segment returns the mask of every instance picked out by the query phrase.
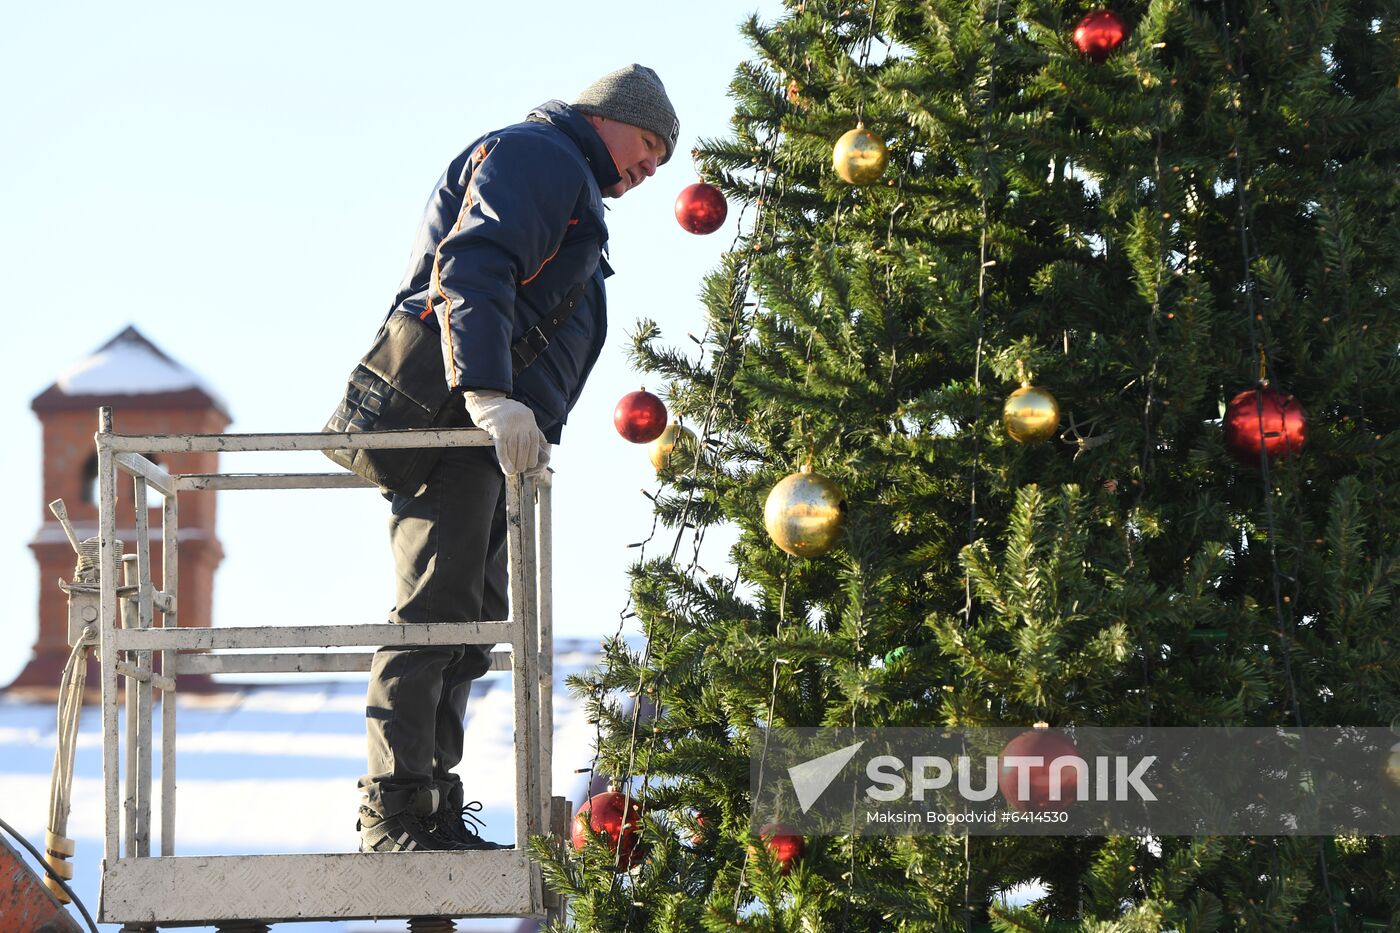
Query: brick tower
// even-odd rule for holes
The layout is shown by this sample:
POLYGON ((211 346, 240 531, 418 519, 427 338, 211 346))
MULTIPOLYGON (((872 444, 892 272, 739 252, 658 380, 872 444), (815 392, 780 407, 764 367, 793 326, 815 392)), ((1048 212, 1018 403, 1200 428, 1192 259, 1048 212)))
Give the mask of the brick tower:
MULTIPOLYGON (((112 406, 117 434, 222 433, 230 422, 227 406, 197 375, 168 356, 130 326, 70 369, 30 403, 43 427, 43 495, 39 507, 42 523, 30 545, 39 566, 39 627, 33 657, 11 687, 35 689, 56 688, 68 655, 66 598, 55 581, 73 578, 75 556, 60 526, 46 506, 52 499, 63 499, 80 540, 98 534, 95 434, 98 406, 112 406)), ((179 624, 183 627, 210 626, 214 573, 223 556, 215 525, 215 495, 202 492, 181 494, 179 509, 179 624)), ((217 473, 218 453, 169 453, 152 458, 174 473, 217 473)), ((134 553, 135 529, 130 478, 119 474, 117 528, 128 553, 134 553)), ((160 562, 160 494, 150 491, 151 560, 158 585, 160 562)))

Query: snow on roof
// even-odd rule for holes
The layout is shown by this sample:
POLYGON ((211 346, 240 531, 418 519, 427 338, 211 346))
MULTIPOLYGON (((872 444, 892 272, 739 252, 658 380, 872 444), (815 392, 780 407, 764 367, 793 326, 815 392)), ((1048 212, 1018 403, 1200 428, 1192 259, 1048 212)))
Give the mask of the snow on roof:
MULTIPOLYGON (((181 694, 178 701, 176 854, 189 855, 354 852, 359 841, 354 825, 360 797, 355 783, 365 768, 365 681, 361 678, 324 682, 257 685, 205 696, 181 694)), ((509 842, 514 836, 514 706, 510 675, 494 672, 473 683, 467 709, 466 758, 458 768, 469 799, 482 801, 486 838, 509 842)), ((56 724, 55 707, 0 695, 0 785, 6 793, 1 814, 32 842, 42 844, 46 827, 56 724)), ((584 705, 566 689, 564 678, 600 663, 598 642, 559 638, 555 643, 553 792, 580 804, 586 779, 575 771, 590 766, 595 729, 587 723, 584 705)), ((100 710, 92 705, 83 710, 77 746, 68 833, 77 843, 74 886, 89 910, 96 911, 102 842, 102 804, 100 710)), ((287 933, 378 933, 405 929, 403 922, 286 923, 287 933)), ((515 929, 514 921, 458 921, 458 930, 500 933, 515 929)), ((153 840, 160 838, 159 813, 154 814, 153 840)), ((158 754, 153 785, 160 783, 158 754)))
POLYGON ((227 406, 199 375, 166 354, 133 327, 129 326, 104 345, 60 374, 53 388, 67 396, 156 395, 194 391, 204 393, 218 407, 227 413, 227 406))

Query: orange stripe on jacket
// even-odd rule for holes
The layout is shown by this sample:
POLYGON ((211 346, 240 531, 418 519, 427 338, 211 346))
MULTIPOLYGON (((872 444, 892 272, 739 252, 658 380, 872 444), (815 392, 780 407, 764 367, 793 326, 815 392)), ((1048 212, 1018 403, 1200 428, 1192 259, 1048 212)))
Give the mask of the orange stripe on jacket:
MULTIPOLYGON (((531 276, 518 283, 523 286, 534 280, 548 263, 556 256, 563 243, 562 237, 560 244, 531 276)), ((578 219, 569 219, 568 226, 574 226, 579 222, 578 219)))
MULTIPOLYGON (((464 199, 456 223, 451 231, 441 239, 435 251, 433 266, 433 285, 446 304, 443 329, 448 345, 448 361, 451 368, 451 385, 455 387, 460 380, 455 367, 455 351, 452 340, 451 323, 452 301, 442 288, 440 270, 440 255, 443 244, 451 236, 460 231, 465 215, 472 205, 470 178, 464 191, 464 199)), ((472 174, 472 179, 490 152, 483 142, 477 153, 477 164, 472 174)), ((425 300, 427 300, 427 309, 420 317, 425 320, 428 315, 435 313, 431 289, 425 300)))

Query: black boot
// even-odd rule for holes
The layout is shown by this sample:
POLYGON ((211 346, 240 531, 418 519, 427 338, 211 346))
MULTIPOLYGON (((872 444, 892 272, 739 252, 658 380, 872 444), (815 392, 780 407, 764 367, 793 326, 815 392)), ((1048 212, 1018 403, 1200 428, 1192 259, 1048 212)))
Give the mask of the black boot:
POLYGON ((478 834, 485 824, 475 815, 483 808, 479 800, 463 804, 464 794, 458 783, 444 795, 444 802, 434 815, 431 825, 436 834, 454 843, 457 848, 468 850, 500 850, 514 847, 485 840, 478 834))
POLYGON ((369 806, 361 805, 357 825, 360 835, 360 852, 391 852, 459 850, 466 848, 444 834, 435 831, 433 806, 437 796, 435 792, 424 788, 405 808, 386 814, 381 814, 369 806))

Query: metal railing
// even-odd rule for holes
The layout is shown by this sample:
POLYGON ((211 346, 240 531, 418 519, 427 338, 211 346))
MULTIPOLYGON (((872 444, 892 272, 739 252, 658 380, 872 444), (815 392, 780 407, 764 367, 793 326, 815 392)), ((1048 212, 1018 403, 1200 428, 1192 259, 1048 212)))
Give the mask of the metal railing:
POLYGON ((433 916, 543 916, 563 907, 546 901, 538 870, 526 857, 527 839, 562 827, 568 803, 551 796, 552 716, 551 477, 506 476, 511 618, 503 621, 178 628, 179 493, 189 491, 371 487, 350 472, 176 474, 157 465, 147 455, 183 452, 265 452, 483 446, 492 442, 481 429, 332 434, 121 435, 113 432, 111 410, 103 407, 96 437, 99 487, 99 615, 96 632, 100 656, 104 822, 102 921, 136 924, 433 916), (176 857, 177 718, 174 698, 182 676, 218 673, 368 671, 372 652, 346 652, 352 646, 506 643, 509 649, 492 653, 492 670, 509 670, 513 675, 516 785, 514 851, 414 853, 176 857), (132 481, 135 516, 135 554, 121 559, 116 510, 118 485, 124 476, 132 481), (154 734, 153 693, 162 691, 160 741, 160 857, 151 857, 154 734), (148 501, 151 488, 164 496, 160 514, 161 568, 157 587, 152 567, 148 501), (125 768, 119 732, 119 687, 125 681, 125 768), (230 872, 238 872, 240 892, 218 883, 230 872))

